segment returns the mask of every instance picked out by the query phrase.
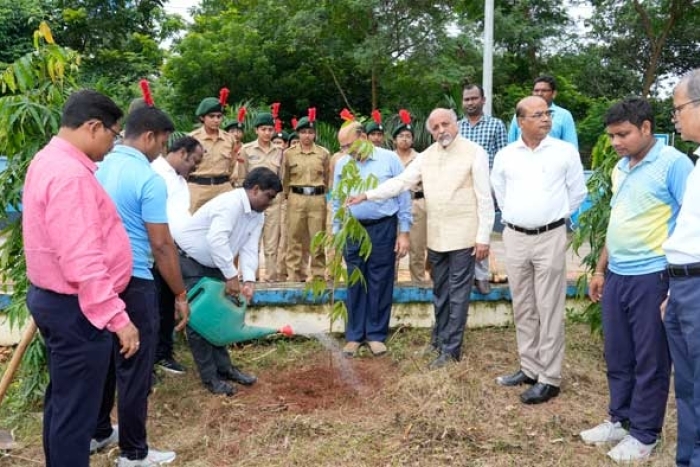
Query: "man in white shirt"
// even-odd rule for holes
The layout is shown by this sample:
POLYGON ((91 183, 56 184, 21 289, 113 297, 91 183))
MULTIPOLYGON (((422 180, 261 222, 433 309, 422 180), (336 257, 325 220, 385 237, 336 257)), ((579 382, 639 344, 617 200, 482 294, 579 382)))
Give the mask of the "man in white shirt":
MULTIPOLYGON (((165 180, 167 193, 166 211, 170 230, 173 231, 189 218, 190 194, 187 182, 187 177, 202 160, 204 152, 203 147, 199 141, 183 133, 176 132, 169 137, 168 142, 167 155, 156 158, 151 164, 152 169, 165 180)), ((153 272, 157 290, 159 303, 160 322, 158 342, 156 350, 156 365, 164 371, 174 374, 181 374, 185 371, 183 366, 174 358, 173 349, 173 333, 175 328, 174 311, 175 297, 154 266, 153 272)))
MULTIPOLYGON (((700 243, 698 239, 700 231, 700 172, 696 165, 687 179, 686 189, 673 233, 663 246, 668 263, 669 283, 669 294, 664 319, 664 323, 673 365, 678 424, 678 436, 676 462, 677 466, 700 466, 700 332, 700 243)), ((700 69, 695 69, 683 77, 674 90, 672 119, 683 140, 700 143, 700 69)))
POLYGON ((461 358, 462 344, 474 274, 474 260, 479 261, 488 256, 490 236, 494 220, 494 209, 488 177, 488 156, 483 148, 459 135, 456 114, 452 110, 439 108, 432 111, 425 125, 436 142, 419 155, 401 174, 362 194, 349 198, 349 206, 367 200, 373 201, 391 198, 422 183, 426 205, 428 258, 432 266, 434 305, 436 321, 430 346, 440 354, 430 365, 431 369, 439 368, 461 358))
MULTIPOLYGON (((259 242, 264 222, 264 212, 282 189, 280 178, 268 168, 259 167, 250 171, 244 180, 243 187, 218 195, 198 209, 188 222, 173 234, 180 251, 180 261, 183 277, 188 290, 203 277, 209 277, 225 281, 225 293, 237 298, 241 293, 249 303, 254 293, 255 274, 258 266, 259 242), (239 280, 239 272, 234 262, 235 256, 239 257, 240 272, 244 283, 242 289, 239 280)), ((186 332, 189 344, 203 384, 213 393, 232 396, 237 390, 224 380, 234 381, 244 385, 252 385, 258 378, 245 374, 232 364, 226 347, 212 345, 187 325, 186 332)))
POLYGON ((552 113, 543 97, 532 96, 521 100, 516 107, 516 117, 522 132, 520 138, 497 153, 494 162, 491 180, 494 191, 505 225, 503 237, 520 360, 520 369, 513 374, 497 378, 497 383, 504 386, 534 385, 519 396, 522 402, 528 404, 542 403, 558 395, 564 351, 564 319, 566 288, 566 257, 567 241, 565 221, 579 206, 585 197, 586 189, 582 167, 577 149, 569 143, 548 136, 552 125, 552 113))

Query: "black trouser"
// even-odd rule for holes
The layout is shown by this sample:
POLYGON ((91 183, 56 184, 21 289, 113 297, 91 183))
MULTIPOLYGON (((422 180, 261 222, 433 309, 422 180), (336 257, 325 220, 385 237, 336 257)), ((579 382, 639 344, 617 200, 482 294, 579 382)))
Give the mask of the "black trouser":
POLYGON ((27 305, 46 344, 49 376, 49 383, 46 389, 44 405, 43 442, 47 467, 88 467, 90 439, 95 429, 102 394, 100 390, 106 379, 113 346, 112 335, 109 331, 96 329, 85 317, 80 308, 77 296, 59 294, 31 285, 27 295, 27 305))
POLYGON ((132 277, 127 288, 119 297, 125 302, 127 312, 132 322, 139 332, 139 349, 131 358, 126 359, 119 353, 120 345, 115 334, 113 356, 103 395, 102 405, 94 438, 103 439, 111 433, 110 413, 115 402, 115 387, 119 393, 118 405, 119 435, 119 444, 122 456, 130 460, 144 459, 148 453, 146 426, 149 393, 151 389, 159 320, 155 281, 132 277))
MULTIPOLYGON (((222 373, 226 372, 231 368, 232 364, 227 348, 224 346, 216 346, 208 342, 188 325, 186 328, 186 336, 202 382, 206 384, 219 379, 218 373, 222 373)), ((180 252, 180 265, 184 281, 188 290, 195 285, 201 278, 206 277, 221 280, 226 280, 219 269, 207 267, 180 252)))
POLYGON ((158 305, 160 321, 158 340, 155 355, 156 362, 173 358, 173 335, 175 327, 175 295, 160 274, 155 265, 152 270, 155 282, 156 290, 158 298, 158 305))
POLYGON ((428 258, 432 266, 434 304, 436 321, 432 337, 432 345, 438 349, 441 354, 448 354, 453 358, 459 360, 461 357, 463 337, 466 324, 475 263, 472 248, 443 252, 439 252, 428 249, 428 258))

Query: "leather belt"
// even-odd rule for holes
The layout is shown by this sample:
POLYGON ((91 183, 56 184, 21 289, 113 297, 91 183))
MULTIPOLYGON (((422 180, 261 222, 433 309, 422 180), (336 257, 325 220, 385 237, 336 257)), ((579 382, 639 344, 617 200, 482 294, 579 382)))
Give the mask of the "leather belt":
POLYGON ((667 270, 670 277, 683 277, 700 276, 700 263, 691 263, 684 265, 674 265, 670 264, 667 266, 667 270))
POLYGON ((205 177, 195 176, 190 176, 187 181, 194 184, 203 185, 221 185, 219 184, 229 183, 230 179, 228 175, 222 175, 220 176, 205 177))
POLYGON ((527 235, 538 235, 554 229, 559 227, 565 224, 565 219, 562 218, 556 221, 546 225, 540 227, 534 228, 526 228, 522 227, 506 222, 504 223, 511 229, 523 233, 527 235))
POLYGON ((415 191, 417 192, 412 192, 412 198, 415 199, 423 199, 424 197, 424 192, 422 191, 415 191))
POLYGON ((370 219, 364 220, 358 219, 359 223, 365 227, 370 226, 376 225, 385 221, 394 219, 398 216, 394 215, 391 215, 393 216, 385 216, 380 218, 374 219, 370 219))
POLYGON ((296 194, 310 196, 321 195, 325 194, 325 186, 290 186, 291 192, 296 194))

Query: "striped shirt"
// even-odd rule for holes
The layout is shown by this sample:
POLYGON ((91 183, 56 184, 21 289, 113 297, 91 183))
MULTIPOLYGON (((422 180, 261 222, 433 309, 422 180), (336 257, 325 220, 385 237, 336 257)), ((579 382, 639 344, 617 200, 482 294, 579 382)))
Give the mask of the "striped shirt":
POLYGON ((459 133, 464 137, 478 144, 487 151, 489 159, 489 168, 493 168, 493 161, 496 153, 502 149, 508 144, 505 124, 500 119, 483 114, 480 120, 476 124, 472 125, 467 117, 458 122, 459 133))

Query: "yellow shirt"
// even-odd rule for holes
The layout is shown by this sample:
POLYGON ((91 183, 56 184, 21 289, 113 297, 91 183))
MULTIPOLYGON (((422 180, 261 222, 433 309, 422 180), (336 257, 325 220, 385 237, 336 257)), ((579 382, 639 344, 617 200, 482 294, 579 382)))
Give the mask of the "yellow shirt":
POLYGON ((232 136, 220 129, 217 137, 213 137, 205 132, 204 127, 200 127, 189 134, 201 143, 205 151, 202 161, 191 175, 200 177, 231 176, 233 172, 233 168, 235 161, 233 153, 234 144, 234 140, 232 136))
POLYGON ((284 184, 286 193, 290 186, 321 186, 328 187, 328 183, 330 175, 330 154, 327 149, 314 143, 308 152, 303 150, 300 144, 287 149, 284 154, 284 184))

